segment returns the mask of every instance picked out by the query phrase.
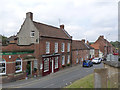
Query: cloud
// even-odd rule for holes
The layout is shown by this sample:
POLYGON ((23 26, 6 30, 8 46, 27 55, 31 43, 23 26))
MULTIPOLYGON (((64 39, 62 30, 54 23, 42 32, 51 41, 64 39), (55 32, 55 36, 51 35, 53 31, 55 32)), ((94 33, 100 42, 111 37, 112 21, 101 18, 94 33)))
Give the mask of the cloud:
POLYGON ((60 24, 65 24, 65 28, 68 32, 69 34, 73 36, 73 39, 79 39, 86 38, 90 41, 95 41, 98 36, 101 35, 107 35, 107 33, 111 33, 111 36, 108 38, 111 40, 117 40, 117 23, 118 15, 117 17, 118 9, 117 11, 118 5, 118 0, 2 0, 0 4, 2 8, 0 8, 0 18, 2 22, 0 22, 0 33, 5 35, 8 36, 12 35, 18 32, 26 16, 25 17, 26 14, 25 13, 30 11, 33 12, 34 16, 34 20, 37 21, 54 26, 59 27, 59 18, 60 20, 60 24))

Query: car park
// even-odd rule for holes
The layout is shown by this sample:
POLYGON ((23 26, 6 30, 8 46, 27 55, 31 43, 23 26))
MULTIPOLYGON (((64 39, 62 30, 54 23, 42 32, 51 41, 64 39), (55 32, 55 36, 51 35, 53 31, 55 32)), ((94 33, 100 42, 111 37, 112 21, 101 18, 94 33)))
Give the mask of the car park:
POLYGON ((93 60, 92 58, 92 63, 97 64, 101 63, 101 58, 94 58, 93 60))
POLYGON ((93 64, 91 60, 84 60, 83 63, 83 67, 89 67, 93 66, 93 64))

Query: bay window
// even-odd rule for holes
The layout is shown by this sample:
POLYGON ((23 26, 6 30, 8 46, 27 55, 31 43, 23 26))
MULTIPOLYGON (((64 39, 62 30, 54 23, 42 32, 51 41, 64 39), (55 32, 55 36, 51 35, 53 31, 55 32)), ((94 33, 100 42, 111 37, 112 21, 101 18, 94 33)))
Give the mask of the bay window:
POLYGON ((22 71, 22 60, 19 58, 17 58, 16 61, 15 71, 18 72, 22 71))
POLYGON ((6 74, 6 61, 4 59, 0 58, 0 75, 6 74))

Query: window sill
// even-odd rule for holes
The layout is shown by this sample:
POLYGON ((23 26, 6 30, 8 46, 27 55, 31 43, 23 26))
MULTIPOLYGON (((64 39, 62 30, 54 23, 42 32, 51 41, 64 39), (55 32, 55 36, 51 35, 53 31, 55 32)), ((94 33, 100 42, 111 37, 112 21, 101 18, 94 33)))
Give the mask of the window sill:
POLYGON ((15 71, 15 74, 22 73, 22 69, 21 71, 15 71))
POLYGON ((48 72, 50 70, 46 70, 43 72, 48 72))

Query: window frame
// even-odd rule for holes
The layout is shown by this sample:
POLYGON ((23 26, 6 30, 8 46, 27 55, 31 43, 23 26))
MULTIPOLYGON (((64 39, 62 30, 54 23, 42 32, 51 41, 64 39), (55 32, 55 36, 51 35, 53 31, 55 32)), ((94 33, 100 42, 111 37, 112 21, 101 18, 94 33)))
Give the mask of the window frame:
POLYGON ((22 59, 21 58, 17 58, 15 62, 15 72, 17 73, 22 71, 22 59), (16 62, 20 62, 21 63, 20 67, 21 65, 21 69, 16 71, 16 62), (20 60, 17 60, 18 59, 20 60))
POLYGON ((70 64, 70 55, 68 55, 67 60, 67 64, 70 64))
POLYGON ((61 48, 61 52, 65 52, 65 43, 62 43, 61 48))
POLYGON ((62 56, 62 65, 65 65, 65 56, 62 56))
POLYGON ((70 52, 70 43, 68 43, 67 46, 67 52, 70 52))
POLYGON ((76 64, 78 64, 79 60, 78 62, 78 57, 76 60, 76 64))
POLYGON ((31 31, 30 33, 30 37, 34 37, 35 37, 35 31, 31 31), (33 36, 33 35, 34 35, 34 36, 33 36))
POLYGON ((55 53, 58 53, 58 42, 55 42, 55 53))
MULTIPOLYGON (((6 60, 2 58, 2 62, 1 60, 0 63, 3 64, 4 62, 5 66, 4 69, 5 67, 5 72, 4 73, 0 73, 0 75, 5 75, 6 73, 6 60), (3 62, 3 60, 4 60, 4 61, 3 62)), ((3 68, 3 67, 2 66, 2 68, 3 68)))
POLYGON ((50 42, 46 42, 46 54, 49 54, 50 52, 50 42))
POLYGON ((55 69, 59 68, 58 67, 58 61, 59 63, 58 57, 55 57, 55 69), (57 59, 57 63, 56 65, 56 61, 57 59))

